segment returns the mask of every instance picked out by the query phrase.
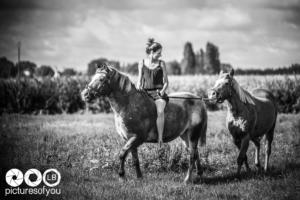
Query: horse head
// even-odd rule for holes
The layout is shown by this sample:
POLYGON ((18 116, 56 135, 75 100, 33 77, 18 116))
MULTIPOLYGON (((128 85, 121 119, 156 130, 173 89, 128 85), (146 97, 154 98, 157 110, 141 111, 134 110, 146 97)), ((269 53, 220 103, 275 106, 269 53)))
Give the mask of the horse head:
POLYGON ((81 93, 82 99, 85 101, 90 101, 100 96, 106 96, 110 94, 112 90, 111 88, 110 81, 111 78, 113 74, 114 70, 110 68, 107 64, 103 63, 105 64, 99 65, 97 63, 97 69, 95 74, 92 78, 90 82, 81 93))
POLYGON ((211 102, 218 103, 223 103, 224 101, 232 96, 233 89, 233 79, 234 71, 232 68, 231 71, 227 73, 221 71, 217 80, 213 88, 209 89, 208 92, 208 97, 211 102))

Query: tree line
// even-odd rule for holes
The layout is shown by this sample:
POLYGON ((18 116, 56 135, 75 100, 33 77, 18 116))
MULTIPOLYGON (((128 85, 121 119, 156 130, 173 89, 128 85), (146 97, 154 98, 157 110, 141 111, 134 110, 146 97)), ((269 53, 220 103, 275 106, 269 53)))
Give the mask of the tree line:
MULTIPOLYGON (((192 42, 186 42, 183 48, 183 57, 181 61, 174 60, 166 63, 166 66, 168 74, 176 75, 197 74, 218 74, 220 70, 227 71, 232 68, 231 63, 221 63, 220 58, 219 47, 211 42, 207 42, 204 51, 201 47, 198 51, 194 52, 192 42)), ((72 68, 66 68, 62 71, 58 71, 55 66, 54 68, 48 65, 43 65, 39 67, 34 63, 30 61, 22 61, 16 64, 4 57, 0 57, 0 78, 9 78, 19 76, 23 76, 32 77, 36 76, 40 77, 67 76, 81 75, 81 73, 72 68)), ((93 75, 96 70, 96 66, 104 63, 108 63, 117 69, 127 73, 136 75, 138 72, 138 62, 128 63, 121 66, 120 61, 111 60, 104 58, 98 58, 90 61, 87 65, 87 69, 85 73, 89 76, 93 75)), ((244 69, 238 68, 235 72, 236 74, 245 75, 265 75, 269 74, 273 75, 278 74, 300 74, 300 64, 292 64, 291 66, 272 69, 244 69)))
POLYGON ((66 68, 62 71, 58 71, 55 66, 54 68, 48 65, 41 65, 39 68, 34 62, 28 61, 19 61, 21 62, 15 64, 11 61, 9 60, 5 57, 1 57, 0 60, 0 78, 14 78, 18 76, 23 77, 43 77, 64 76, 73 76, 78 74, 79 75, 82 73, 78 72, 72 68, 66 68))

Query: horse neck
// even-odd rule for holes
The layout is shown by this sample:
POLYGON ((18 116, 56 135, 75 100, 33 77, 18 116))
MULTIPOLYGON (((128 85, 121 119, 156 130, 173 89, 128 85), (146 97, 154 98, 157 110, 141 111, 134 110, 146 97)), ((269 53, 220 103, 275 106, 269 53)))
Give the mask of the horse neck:
POLYGON ((233 92, 231 96, 227 99, 227 104, 228 112, 230 112, 234 114, 238 114, 242 112, 245 108, 246 106, 240 99, 237 93, 235 92, 233 92))
POLYGON ((137 91, 133 83, 130 82, 130 88, 120 88, 118 83, 117 81, 113 81, 111 85, 111 90, 112 90, 109 96, 108 97, 110 104, 114 112, 119 113, 126 109, 129 105, 130 106, 129 102, 131 97, 132 96, 137 94, 137 91))

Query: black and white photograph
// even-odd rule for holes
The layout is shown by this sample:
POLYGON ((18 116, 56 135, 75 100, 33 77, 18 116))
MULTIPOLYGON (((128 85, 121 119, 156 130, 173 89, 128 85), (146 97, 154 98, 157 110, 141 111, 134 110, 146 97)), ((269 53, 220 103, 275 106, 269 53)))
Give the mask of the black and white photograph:
POLYGON ((215 0, 84 0, 0 0, 0 171, 1 199, 103 200, 107 199, 138 200, 146 199, 169 200, 296 200, 300 198, 300 0, 215 0))

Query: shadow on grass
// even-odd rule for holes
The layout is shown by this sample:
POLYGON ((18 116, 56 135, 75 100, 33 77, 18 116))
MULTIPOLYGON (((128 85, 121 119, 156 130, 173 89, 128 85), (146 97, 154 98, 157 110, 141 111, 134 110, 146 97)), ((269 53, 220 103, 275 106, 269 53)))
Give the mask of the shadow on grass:
POLYGON ((253 168, 250 172, 242 171, 240 175, 239 176, 234 172, 235 173, 230 172, 226 174, 220 175, 215 176, 213 175, 209 177, 205 177, 205 174, 203 177, 199 177, 195 178, 194 183, 195 184, 204 184, 202 183, 213 185, 219 184, 221 183, 238 182, 242 180, 246 180, 253 179, 253 178, 258 179, 266 177, 274 178, 275 179, 279 179, 283 177, 283 175, 289 174, 290 172, 300 170, 300 163, 289 163, 284 166, 284 167, 280 168, 270 167, 270 168, 268 172, 264 172, 263 170, 255 170, 253 168))

